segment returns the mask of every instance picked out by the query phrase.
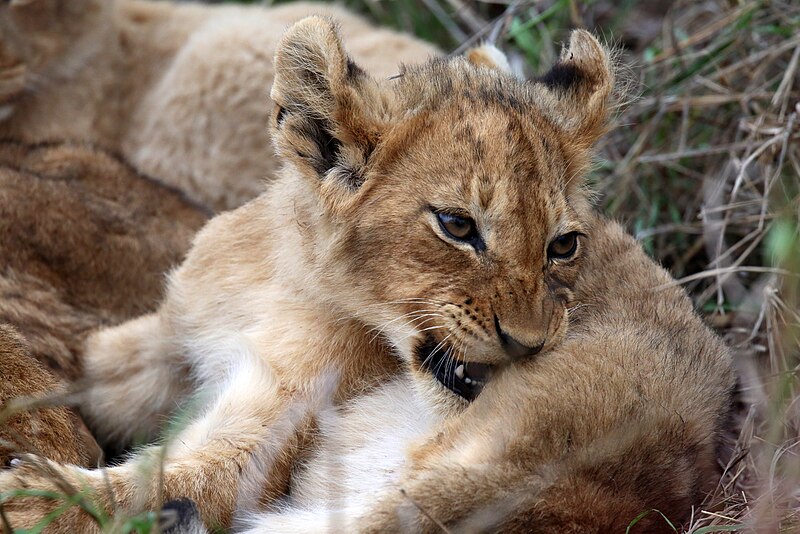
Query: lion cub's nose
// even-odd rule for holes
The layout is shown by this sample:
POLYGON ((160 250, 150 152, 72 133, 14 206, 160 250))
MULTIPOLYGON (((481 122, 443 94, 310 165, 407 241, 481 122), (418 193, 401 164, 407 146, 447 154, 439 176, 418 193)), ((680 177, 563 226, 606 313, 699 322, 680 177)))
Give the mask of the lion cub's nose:
POLYGON ((529 346, 520 342, 502 330, 497 316, 495 316, 495 326, 503 348, 512 360, 516 360, 533 356, 539 353, 542 349, 544 345, 544 341, 534 346, 529 346))

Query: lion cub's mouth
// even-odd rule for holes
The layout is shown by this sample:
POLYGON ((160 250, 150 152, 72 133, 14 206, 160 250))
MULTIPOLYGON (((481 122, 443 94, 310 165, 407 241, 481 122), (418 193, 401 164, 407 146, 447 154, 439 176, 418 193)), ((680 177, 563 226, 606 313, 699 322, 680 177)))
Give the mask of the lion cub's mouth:
POLYGON ((431 336, 427 336, 424 342, 418 346, 416 357, 422 368, 430 372, 444 387, 468 401, 472 401, 479 395, 487 381, 490 379, 493 367, 491 365, 474 362, 464 362, 454 359, 452 349, 439 343, 431 336))

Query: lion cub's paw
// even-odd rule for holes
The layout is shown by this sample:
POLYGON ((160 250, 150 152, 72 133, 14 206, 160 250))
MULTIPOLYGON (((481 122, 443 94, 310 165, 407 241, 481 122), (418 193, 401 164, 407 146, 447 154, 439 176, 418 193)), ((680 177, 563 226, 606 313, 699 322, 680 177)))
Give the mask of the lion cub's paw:
POLYGON ((159 521, 159 530, 164 534, 204 534, 208 532, 203 522, 196 504, 192 500, 184 498, 166 502, 162 508, 159 521))

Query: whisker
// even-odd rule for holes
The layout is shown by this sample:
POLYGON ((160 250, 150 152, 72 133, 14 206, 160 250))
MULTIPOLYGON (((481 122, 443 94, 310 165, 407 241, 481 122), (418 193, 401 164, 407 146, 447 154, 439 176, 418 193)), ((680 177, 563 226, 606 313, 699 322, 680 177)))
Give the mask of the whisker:
POLYGON ((385 306, 395 304, 402 304, 417 303, 430 304, 440 306, 445 304, 449 304, 449 302, 437 299, 414 297, 409 298, 380 302, 378 303, 368 304, 363 307, 367 308, 371 308, 385 306))
POLYGON ((450 384, 449 387, 452 390, 455 386, 455 376, 454 371, 456 363, 454 359, 453 360, 452 355, 447 359, 446 370, 446 376, 450 384))
MULTIPOLYGON (((412 318, 401 325, 400 324, 400 328, 407 326, 413 325, 415 321, 425 318, 444 317, 444 316, 438 313, 426 313, 412 318)), ((381 327, 375 334, 370 341, 371 342, 378 338, 389 325, 396 320, 401 319, 406 316, 402 316, 388 322, 381 327)))
POLYGON ((567 309, 568 312, 571 313, 581 308, 587 307, 591 307, 591 305, 586 303, 580 303, 576 305, 568 308, 567 309))
POLYGON ((418 334, 423 333, 427 331, 430 331, 439 329, 443 330, 447 330, 447 327, 439 325, 436 325, 428 327, 419 330, 419 332, 415 332, 407 334, 401 338, 399 339, 404 340, 405 340, 418 334))
MULTIPOLYGON (((425 316, 413 319, 407 322, 405 326, 414 326, 415 328, 419 328, 428 323, 432 322, 437 318, 442 316, 436 315, 428 316, 426 319, 425 316), (425 319, 415 324, 413 324, 421 319, 425 319)), ((434 325, 441 328, 446 328, 446 327, 439 325, 434 325)), ((414 335, 419 332, 415 332, 409 335, 414 335)), ((423 329, 422 332, 428 329, 423 329)))
POLYGON ((449 373, 448 372, 450 362, 453 358, 447 357, 447 349, 445 349, 445 357, 440 360, 433 374, 438 374, 438 372, 443 366, 445 371, 445 377, 447 377, 449 373))
POLYGON ((425 366, 428 362, 429 359, 436 354, 436 353, 443 345, 443 344, 454 334, 450 333, 438 343, 430 353, 425 359, 422 364, 422 366, 425 366))
POLYGON ((427 327, 420 330, 420 333, 437 329, 448 329, 444 326, 439 325, 435 325, 433 326, 427 327))
POLYGON ((456 350, 456 355, 458 359, 459 360, 463 362, 465 361, 466 357, 466 350, 465 352, 466 345, 466 341, 467 340, 463 339, 459 342, 458 348, 456 350))
POLYGON ((382 330, 383 329, 394 322, 406 317, 411 316, 417 314, 429 312, 438 312, 438 309, 424 309, 420 310, 417 310, 401 315, 390 320, 377 327, 370 328, 370 334, 374 330, 378 329, 382 330))

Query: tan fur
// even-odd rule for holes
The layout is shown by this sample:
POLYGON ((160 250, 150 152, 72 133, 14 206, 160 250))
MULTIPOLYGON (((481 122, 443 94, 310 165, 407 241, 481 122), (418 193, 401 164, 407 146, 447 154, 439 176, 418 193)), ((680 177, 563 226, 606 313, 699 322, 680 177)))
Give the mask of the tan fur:
MULTIPOLYGON (((161 413, 171 403, 198 406, 196 414, 165 448, 153 447, 106 473, 115 494, 108 498, 102 474, 36 461, 0 478, 0 487, 50 487, 38 469, 90 487, 105 506, 157 508, 160 498, 190 497, 208 524, 228 526, 236 509, 241 518, 258 510, 288 488, 290 474, 319 424, 319 411, 356 401, 398 376, 408 377, 415 396, 446 422, 440 434, 412 455, 407 491, 429 500, 444 522, 457 523, 487 496, 503 497, 507 484, 545 497, 519 501, 523 515, 513 514, 509 527, 530 517, 572 530, 587 517, 562 515, 561 504, 587 505, 604 522, 617 505, 590 497, 593 483, 623 501, 634 491, 653 492, 649 465, 674 467, 675 481, 662 487, 664 505, 679 510, 693 500, 710 461, 716 426, 730 381, 728 354, 693 314, 689 302, 678 288, 637 305, 650 288, 668 280, 617 227, 608 228, 591 212, 582 180, 594 142, 605 130, 615 81, 607 51, 586 31, 575 31, 558 64, 538 81, 528 82, 457 57, 407 68, 398 79, 377 81, 348 59, 332 23, 314 16, 291 27, 276 50, 273 125, 277 151, 286 167, 267 193, 236 210, 216 217, 199 233, 185 263, 170 276, 167 296, 156 313, 98 332, 89 339, 84 362, 90 385, 81 408, 102 436, 124 443, 155 430, 155 417, 133 417, 121 400, 145 414, 161 413), (496 376, 472 405, 445 386, 460 361, 473 370, 493 364, 496 376), (537 470, 563 460, 583 490, 550 495, 537 470), (467 243, 447 236, 435 213, 457 213, 473 218, 480 236, 467 243), (625 454, 631 459, 630 486, 614 489, 599 461, 625 454), (475 467, 489 486, 443 484, 445 470, 475 467), (619 423, 643 424, 641 439, 601 447, 619 423), (574 255, 561 259, 549 256, 550 243, 570 232, 581 232, 574 255), (165 383, 181 368, 188 369, 196 399, 165 383), (163 476, 143 479, 137 473, 163 455, 163 476), (510 338, 527 347, 541 346, 541 355, 524 357, 511 349, 510 338), (143 362, 139 371, 117 376, 121 362, 143 362), (664 374, 673 367, 680 371, 675 386, 664 374), (604 400, 597 406, 582 403, 593 394, 604 400), (685 406, 703 394, 703 405, 690 409, 685 406), (672 399, 676 389, 690 387, 682 399, 672 399), (635 346, 647 365, 637 368, 635 346), (647 319, 654 329, 637 329, 647 319)), ((355 527, 368 531, 399 527, 393 511, 399 500, 391 498, 355 527)), ((29 525, 44 509, 29 502, 14 509, 14 519, 29 525)), ((412 510, 411 520, 426 531, 432 526, 412 510)), ((82 528, 65 521, 58 526, 64 532, 82 528)))
MULTIPOLYGON (((101 325, 118 322, 152 309, 162 294, 163 273, 182 258, 194 231, 205 221, 204 212, 186 200, 182 195, 134 172, 130 167, 106 153, 83 146, 63 144, 35 146, 6 142, 0 144, 0 325, 3 329, 3 404, 18 395, 54 393, 66 390, 66 382, 79 379, 82 374, 79 355, 86 335, 101 325)), ((17 444, 16 452, 35 452, 58 461, 94 466, 97 461, 97 446, 75 415, 63 408, 41 412, 48 422, 32 424, 39 416, 37 412, 18 414, 3 427, 2 437, 17 444), (22 441, 13 438, 21 432, 22 441)))
POLYGON ((336 17, 357 59, 373 74, 382 78, 397 73, 399 63, 420 62, 437 53, 434 47, 411 37, 376 27, 339 7, 323 4, 297 3, 269 8, 258 6, 223 6, 131 0, 29 0, 0 4, 0 136, 36 142, 55 139, 72 139, 96 143, 121 153, 144 172, 189 192, 191 197, 217 209, 235 208, 263 191, 265 181, 278 170, 265 124, 270 109, 269 90, 274 74, 272 58, 279 36, 291 23, 313 12, 336 17))
MULTIPOLYGON (((57 407, 19 411, 0 422, 0 466, 7 467, 14 454, 22 451, 39 453, 55 461, 89 466, 96 465, 99 455, 99 448, 77 415, 67 408, 57 407)), ((65 384, 57 376, 32 357, 25 341, 15 329, 5 324, 0 324, 0 380, 0 407, 8 409, 12 400, 24 397, 32 399, 41 396, 65 391, 65 384)))
MULTIPOLYGON (((650 510, 658 510, 676 524, 688 522, 692 505, 697 505, 717 480, 715 449, 729 411, 733 384, 730 356, 723 345, 694 314, 689 300, 680 288, 657 290, 672 282, 668 274, 654 265, 618 225, 600 220, 589 235, 592 248, 575 290, 580 307, 573 313, 569 334, 560 347, 528 365, 505 369, 461 417, 449 421, 434 442, 415 452, 409 475, 400 485, 411 499, 423 504, 427 513, 456 530, 474 521, 482 531, 499 528, 505 532, 623 532, 636 516, 650 510)), ((357 530, 367 532, 390 531, 401 516, 419 531, 436 532, 436 527, 394 491, 382 504, 364 514, 357 530)), ((636 525, 634 532, 673 532, 659 514, 652 511, 636 525)))

